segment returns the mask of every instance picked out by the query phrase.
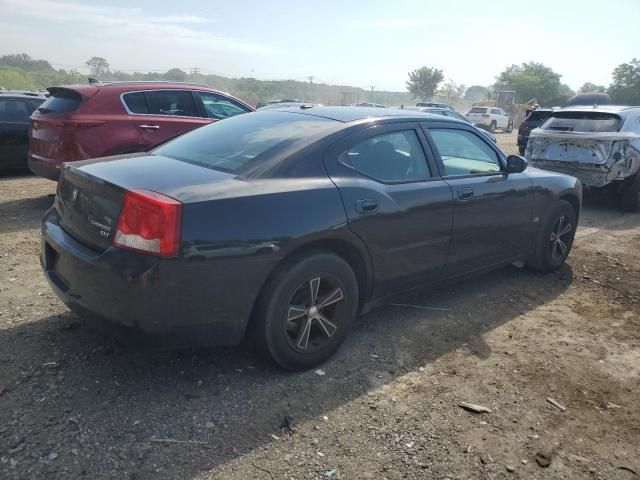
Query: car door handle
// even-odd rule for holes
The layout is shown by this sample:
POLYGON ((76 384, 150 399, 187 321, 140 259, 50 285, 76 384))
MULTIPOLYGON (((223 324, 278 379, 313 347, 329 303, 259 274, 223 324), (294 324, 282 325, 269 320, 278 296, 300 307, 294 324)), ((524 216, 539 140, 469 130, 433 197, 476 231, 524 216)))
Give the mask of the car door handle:
POLYGON ((464 188, 462 188, 458 190, 458 199, 461 200, 466 200, 472 197, 473 197, 474 193, 473 189, 468 187, 464 188))
POLYGON ((156 125, 140 125, 140 128, 148 129, 152 130, 156 130, 160 128, 160 126, 156 125))
POLYGON ((373 199, 361 199, 357 200, 355 205, 356 209, 359 213, 366 214, 373 213, 377 211, 379 206, 378 201, 373 199))

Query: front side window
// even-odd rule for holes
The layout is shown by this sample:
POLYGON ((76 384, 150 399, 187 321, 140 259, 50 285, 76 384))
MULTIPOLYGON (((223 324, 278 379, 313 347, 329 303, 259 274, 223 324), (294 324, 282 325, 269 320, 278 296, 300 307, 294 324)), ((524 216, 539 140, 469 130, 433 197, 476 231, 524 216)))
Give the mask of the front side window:
POLYGON ((191 117, 195 117, 199 116, 196 110, 195 103, 191 91, 165 91, 160 90, 156 91, 149 91, 145 93, 150 114, 157 115, 184 116, 191 117))
POLYGON ((426 158, 419 140, 414 130, 408 130, 383 134, 361 141, 342 153, 339 158, 340 162, 372 178, 386 182, 419 181, 424 180, 430 177, 426 158))
POLYGON ((486 174, 500 171, 500 166, 497 154, 485 141, 469 131, 454 129, 428 129, 443 162, 446 176, 468 175, 475 174, 486 174))
POLYGON ((222 119, 240 114, 249 112, 249 109, 239 104, 224 96, 208 92, 201 92, 199 91, 195 93, 202 101, 207 118, 222 119))
POLYGON ((4 100, 0 100, 0 121, 11 123, 29 123, 30 116, 32 112, 25 102, 21 100, 6 99, 4 100))

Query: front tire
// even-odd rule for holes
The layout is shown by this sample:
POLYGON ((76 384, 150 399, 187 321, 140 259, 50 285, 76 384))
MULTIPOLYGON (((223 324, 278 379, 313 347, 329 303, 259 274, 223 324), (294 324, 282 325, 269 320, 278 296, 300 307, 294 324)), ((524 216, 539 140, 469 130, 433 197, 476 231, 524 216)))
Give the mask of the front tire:
POLYGON ((574 240, 577 223, 577 213, 569 202, 563 200, 559 200, 549 213, 544 221, 537 239, 535 247, 530 259, 527 261, 527 265, 534 270, 542 272, 548 272, 556 270, 564 263, 571 249, 574 240))
POLYGON ((277 270, 264 288, 254 312, 251 335, 258 350, 283 368, 290 370, 304 370, 315 366, 329 358, 342 344, 349 332, 354 321, 358 304, 358 288, 355 275, 348 263, 332 253, 316 252, 304 257, 299 257, 289 260, 277 270))
POLYGON ((621 210, 628 212, 640 212, 640 172, 637 172, 632 182, 622 189, 619 194, 619 205, 621 210))

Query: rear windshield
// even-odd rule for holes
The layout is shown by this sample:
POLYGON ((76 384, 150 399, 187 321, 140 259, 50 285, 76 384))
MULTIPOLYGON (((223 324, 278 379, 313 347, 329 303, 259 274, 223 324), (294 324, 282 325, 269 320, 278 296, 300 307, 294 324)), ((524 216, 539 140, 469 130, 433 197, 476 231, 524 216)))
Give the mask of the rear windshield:
POLYGON ((77 109, 82 101, 80 94, 72 90, 66 89, 57 89, 52 91, 51 96, 38 108, 38 112, 44 114, 60 114, 69 113, 77 109))
POLYGON ((546 111, 533 111, 526 117, 526 121, 537 122, 541 122, 550 116, 552 112, 546 111))
POLYGON ((469 113, 485 113, 487 112, 487 108, 475 107, 471 108, 471 109, 469 113))
POLYGON ((187 162, 228 172, 236 172, 245 166, 270 159, 280 155, 286 155, 296 149, 307 145, 311 141, 335 128, 337 122, 324 118, 301 114, 272 111, 265 111, 232 117, 195 130, 176 139, 154 150, 153 153, 166 156, 187 162))
POLYGON ((586 112, 556 112, 548 119, 544 123, 541 128, 548 130, 552 130, 576 132, 617 132, 621 123, 620 117, 614 114, 598 112, 586 112))

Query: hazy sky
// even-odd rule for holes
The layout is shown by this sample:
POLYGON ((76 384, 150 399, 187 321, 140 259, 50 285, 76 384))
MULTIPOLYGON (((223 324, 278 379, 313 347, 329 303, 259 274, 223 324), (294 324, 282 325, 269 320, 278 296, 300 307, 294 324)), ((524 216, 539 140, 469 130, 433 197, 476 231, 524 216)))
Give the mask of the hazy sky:
POLYGON ((609 85, 614 66, 640 56, 640 0, 578 1, 559 0, 499 1, 381 1, 323 1, 195 0, 167 1, 0 0, 0 54, 25 52, 36 58, 48 59, 57 68, 76 68, 82 71, 85 60, 94 55, 106 57, 113 69, 142 71, 197 67, 204 73, 272 79, 315 77, 314 81, 391 90, 404 90, 408 71, 424 65, 442 68, 446 77, 468 86, 474 84, 488 85, 508 65, 532 60, 545 63, 563 76, 561 80, 576 89, 586 81, 609 85))

